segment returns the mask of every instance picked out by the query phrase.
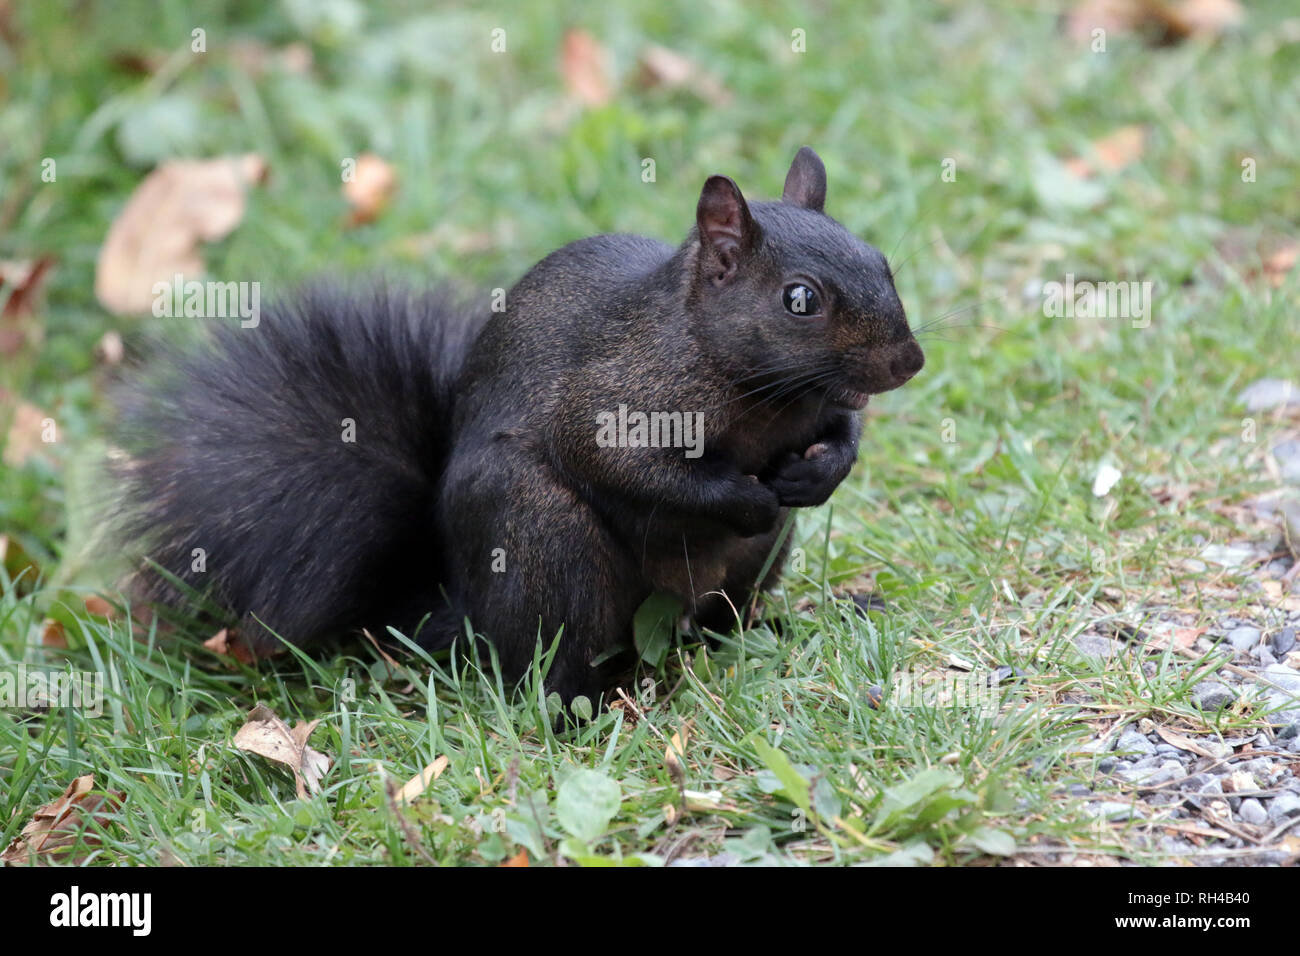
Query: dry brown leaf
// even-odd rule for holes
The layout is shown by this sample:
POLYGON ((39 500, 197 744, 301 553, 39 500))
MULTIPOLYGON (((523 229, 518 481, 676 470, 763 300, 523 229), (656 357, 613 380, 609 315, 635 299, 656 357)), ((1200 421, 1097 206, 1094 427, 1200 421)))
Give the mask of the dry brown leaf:
POLYGON ((1215 239, 1215 248, 1223 264, 1211 262, 1213 273, 1220 281, 1224 281, 1223 265, 1245 282, 1265 281, 1274 289, 1284 284, 1300 257, 1300 241, 1284 234, 1245 228, 1230 228, 1215 239))
POLYGON ((306 43, 295 42, 282 47, 272 47, 254 39, 235 39, 226 45, 226 51, 232 62, 241 72, 257 77, 276 70, 289 74, 305 75, 310 73, 314 63, 314 57, 310 48, 306 43))
POLYGON ((1160 629, 1159 633, 1154 633, 1148 643, 1149 647, 1155 650, 1163 649, 1172 645, 1177 648, 1190 648, 1201 635, 1208 629, 1204 627, 1187 627, 1173 626, 1160 629))
POLYGON ((1263 275, 1274 288, 1281 286, 1300 258, 1300 243, 1288 239, 1285 244, 1264 258, 1263 265, 1263 275))
POLYGON ((84 605, 87 612, 92 615, 112 619, 116 614, 116 610, 111 603, 101 596, 97 595, 89 595, 84 598, 84 605))
POLYGON ((603 106, 612 100, 612 85, 608 72, 608 58, 603 48, 589 32, 579 29, 570 29, 564 34, 561 58, 561 71, 567 89, 572 96, 587 106, 603 106))
POLYGON ((259 703, 248 716, 247 722, 235 735, 233 744, 238 749, 257 754, 273 761, 288 765, 293 772, 298 795, 301 800, 320 791, 319 780, 330 767, 330 759, 307 745, 307 740, 320 721, 300 722, 291 729, 269 708, 259 703))
POLYGON ((63 624, 56 620, 47 618, 42 623, 40 633, 40 644, 44 647, 60 649, 68 649, 66 631, 63 624))
POLYGON ((704 792, 689 790, 683 791, 685 811, 696 813, 731 812, 738 812, 740 808, 736 804, 725 800, 721 791, 716 790, 704 792))
POLYGON ((518 853, 501 863, 500 866, 505 867, 529 867, 529 858, 526 850, 521 849, 518 853))
POLYGON ((12 580, 22 585, 30 586, 34 579, 39 577, 39 569, 36 563, 26 552, 19 543, 5 534, 0 534, 0 564, 12 580), (20 577, 24 580, 19 582, 20 577))
POLYGON ((1258 789, 1258 784, 1253 775, 1249 771, 1240 770, 1224 775, 1221 780, 1224 793, 1235 793, 1250 792, 1258 789))
POLYGON ((1145 145, 1145 129, 1137 125, 1127 125, 1093 142, 1088 155, 1067 159, 1064 164, 1067 170, 1079 178, 1088 178, 1100 172, 1117 172, 1141 158, 1145 145))
POLYGON ((662 88, 670 90, 687 89, 709 104, 720 107, 728 105, 733 99, 732 93, 715 77, 690 59, 666 47, 651 44, 642 53, 639 60, 641 85, 646 88, 662 88))
POLYGON ((34 260, 0 260, 0 298, 6 296, 0 318, 13 319, 30 315, 38 311, 44 287, 51 274, 56 261, 53 256, 43 256, 34 260))
POLYGON ((685 781, 685 766, 686 752, 693 720, 687 720, 685 724, 673 734, 666 749, 664 758, 665 766, 674 782, 680 788, 684 787, 685 781))
POLYGON ((15 408, 8 432, 3 455, 3 463, 12 468, 21 467, 34 458, 39 458, 52 466, 55 462, 48 450, 49 443, 44 438, 51 436, 57 437, 57 429, 50 415, 28 402, 19 402, 15 408))
POLYGON ((58 799, 36 810, 28 823, 0 856, 0 863, 26 864, 32 861, 43 862, 42 857, 58 857, 57 862, 74 863, 82 859, 69 857, 68 853, 76 847, 88 849, 99 845, 100 839, 91 829, 81 832, 87 821, 92 820, 102 828, 110 816, 118 810, 125 798, 125 793, 110 791, 103 794, 94 794, 94 774, 87 774, 77 778, 58 799))
POLYGON ((56 260, 49 255, 34 260, 0 261, 0 324, 0 356, 17 354, 30 341, 39 341, 43 330, 33 317, 41 311, 44 285, 52 272, 56 260))
POLYGON ((95 294, 105 309, 117 314, 138 314, 151 310, 155 283, 172 283, 176 274, 194 280, 205 271, 198 244, 223 238, 239 224, 245 213, 247 187, 263 180, 268 166, 256 153, 208 160, 179 160, 162 163, 138 186, 110 228, 96 263, 95 294))
POLYGON ((1219 36, 1238 26, 1244 18, 1244 11, 1238 0, 1082 0, 1064 17, 1067 35, 1079 42, 1091 41, 1096 28, 1115 34, 1141 32, 1156 44, 1169 44, 1193 37, 1209 39, 1219 36))
POLYGON ((1202 747, 1190 738, 1162 726, 1156 726, 1156 733, 1169 744, 1179 749, 1205 757, 1215 758, 1215 754, 1206 748, 1202 747))
POLYGON ((210 638, 203 642, 203 646, 214 653, 221 655, 228 656, 245 665, 251 665, 259 659, 255 649, 249 647, 240 637, 238 632, 227 628, 223 628, 210 638))
POLYGON ((354 226, 371 222, 383 211, 395 190, 397 182, 396 172, 392 166, 380 157, 371 153, 365 153, 358 157, 350 178, 343 185, 343 194, 352 209, 348 224, 354 226))
POLYGON ((432 782, 437 780, 449 764, 449 758, 444 755, 440 755, 420 772, 405 783, 395 796, 395 801, 398 806, 407 806, 423 793, 432 782))
POLYGON ((1238 0, 1183 0, 1183 2, 1172 4, 1168 21, 1175 38, 1192 37, 1212 38, 1223 34, 1240 25, 1244 19, 1244 11, 1238 0))

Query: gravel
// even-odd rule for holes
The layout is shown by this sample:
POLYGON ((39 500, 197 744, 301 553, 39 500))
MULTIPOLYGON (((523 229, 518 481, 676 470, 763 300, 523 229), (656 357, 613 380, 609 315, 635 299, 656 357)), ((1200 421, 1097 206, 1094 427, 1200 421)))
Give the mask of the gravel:
POLYGON ((1227 640, 1238 652, 1247 652, 1251 650, 1258 644, 1262 634, 1261 630, 1255 627, 1243 626, 1232 629, 1227 635, 1227 640))
POLYGON ((1107 658, 1118 655, 1122 649, 1122 645, 1114 640, 1091 634, 1080 634, 1074 638, 1074 647, 1081 656, 1107 658))
POLYGON ((1239 399, 1250 412, 1257 412, 1270 410, 1287 405, 1300 405, 1300 386, 1288 380, 1272 378, 1263 378, 1254 382, 1240 393, 1239 399))
POLYGON ((1155 755, 1155 746, 1143 735, 1131 730, 1126 730, 1117 740, 1115 749, 1117 753, 1138 753, 1148 755, 1155 755))
POLYGON ((1258 799, 1249 798, 1243 800, 1237 812, 1240 819, 1246 823, 1259 826, 1267 822, 1269 818, 1268 813, 1258 799))
POLYGON ((1213 681, 1205 681, 1196 685, 1193 689, 1192 694, 1196 704, 1204 711, 1216 711, 1235 701, 1236 693, 1224 684, 1213 681))
POLYGON ((1276 826, 1300 816, 1300 796, 1290 791, 1284 791, 1271 800, 1268 810, 1268 820, 1276 826))

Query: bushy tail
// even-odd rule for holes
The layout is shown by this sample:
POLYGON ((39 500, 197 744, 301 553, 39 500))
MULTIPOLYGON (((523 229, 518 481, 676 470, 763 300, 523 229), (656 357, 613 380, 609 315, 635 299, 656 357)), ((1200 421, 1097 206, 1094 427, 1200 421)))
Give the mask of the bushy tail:
MULTIPOLYGON (((449 445, 454 380, 480 322, 435 291, 418 296, 378 287, 349 291, 318 285, 303 290, 294 300, 264 310, 256 328, 219 326, 209 346, 195 353, 158 355, 139 378, 118 391, 115 472, 122 482, 122 542, 243 620, 242 636, 261 652, 279 644, 259 622, 299 645, 361 628, 410 627, 437 602, 443 551, 434 533, 434 497, 449 445)), ((176 604, 180 589, 146 565, 137 576, 137 588, 149 599, 176 604)))

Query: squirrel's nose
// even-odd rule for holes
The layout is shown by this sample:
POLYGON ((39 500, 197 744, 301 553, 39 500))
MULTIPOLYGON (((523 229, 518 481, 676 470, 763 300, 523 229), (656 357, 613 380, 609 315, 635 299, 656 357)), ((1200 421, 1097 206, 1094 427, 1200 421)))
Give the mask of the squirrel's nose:
POLYGON ((909 339, 890 360, 889 367, 891 375, 901 384, 915 375, 924 366, 924 356, 919 344, 913 339, 909 339))

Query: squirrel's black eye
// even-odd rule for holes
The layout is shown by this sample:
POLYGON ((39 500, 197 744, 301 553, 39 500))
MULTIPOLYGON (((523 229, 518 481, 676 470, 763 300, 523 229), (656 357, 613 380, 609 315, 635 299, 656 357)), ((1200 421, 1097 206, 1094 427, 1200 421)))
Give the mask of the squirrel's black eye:
POLYGON ((783 289, 783 302, 786 309, 789 313, 799 316, 810 316, 818 314, 822 308, 817 292, 803 283, 791 283, 783 289))

